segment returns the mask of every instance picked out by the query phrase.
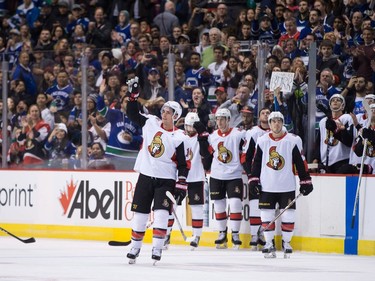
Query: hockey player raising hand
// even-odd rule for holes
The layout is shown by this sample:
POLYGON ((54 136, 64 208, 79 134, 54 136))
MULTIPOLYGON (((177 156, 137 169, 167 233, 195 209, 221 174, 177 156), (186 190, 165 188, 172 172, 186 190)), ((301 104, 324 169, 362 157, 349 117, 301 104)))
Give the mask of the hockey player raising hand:
POLYGON ((175 122, 180 118, 182 110, 180 105, 177 102, 169 101, 164 104, 161 109, 161 120, 157 117, 153 115, 144 115, 139 112, 139 105, 137 101, 139 94, 138 81, 138 77, 128 81, 129 91, 129 100, 127 108, 127 114, 132 121, 142 127, 143 145, 136 160, 134 170, 139 172, 139 177, 136 185, 131 209, 134 213, 132 224, 132 236, 131 249, 127 256, 130 259, 128 263, 134 263, 140 252, 148 218, 151 211, 151 204, 154 202, 153 208, 154 212, 153 235, 153 242, 152 259, 156 261, 160 260, 163 246, 167 230, 169 211, 171 207, 171 202, 166 195, 167 191, 185 197, 187 188, 186 183, 186 178, 188 175, 188 169, 184 152, 184 144, 183 142, 186 137, 182 131, 175 127, 175 122), (178 180, 176 183, 176 175, 178 175, 178 180))
MULTIPOLYGON (((249 184, 250 192, 259 196, 259 207, 261 211, 261 215, 262 225, 265 229, 264 233, 266 244, 262 251, 266 257, 276 257, 275 248, 273 242, 275 231, 275 222, 268 226, 270 222, 274 221, 276 205, 278 203, 281 211, 295 198, 296 181, 294 172, 295 168, 300 179, 300 187, 299 191, 305 196, 312 192, 313 187, 302 152, 302 141, 300 137, 289 133, 283 128, 284 120, 284 116, 279 112, 272 112, 269 116, 268 120, 270 127, 270 132, 258 138, 249 184)), ((284 253, 289 254, 293 252, 290 244, 293 234, 295 218, 295 203, 281 215, 281 225, 284 253)))

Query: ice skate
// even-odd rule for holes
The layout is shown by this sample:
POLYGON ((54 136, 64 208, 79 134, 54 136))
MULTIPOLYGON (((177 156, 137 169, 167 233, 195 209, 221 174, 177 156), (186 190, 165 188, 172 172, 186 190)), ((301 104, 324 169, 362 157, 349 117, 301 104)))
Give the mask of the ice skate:
POLYGON ((265 258, 276 258, 276 250, 272 242, 267 242, 265 246, 263 247, 262 252, 263 253, 265 258))
POLYGON ((228 243, 227 234, 227 230, 223 231, 220 231, 219 234, 218 238, 219 239, 215 240, 216 248, 219 249, 226 249, 227 247, 227 241, 228 243))
POLYGON ((195 236, 194 240, 190 242, 190 246, 193 248, 190 250, 194 250, 198 247, 200 239, 200 236, 195 236))
POLYGON ((166 235, 163 247, 163 250, 168 250, 170 243, 170 234, 169 234, 167 235, 166 235))
POLYGON ((239 233, 237 232, 232 232, 232 239, 233 249, 237 249, 238 250, 240 246, 241 244, 242 246, 242 242, 239 237, 239 233))
POLYGON ((290 254, 294 251, 293 250, 289 242, 282 241, 283 248, 284 254, 284 258, 290 258, 290 254))
POLYGON ((251 240, 249 244, 251 249, 251 251, 257 251, 258 249, 257 244, 258 246, 258 236, 256 235, 252 235, 251 240))
POLYGON ((162 249, 158 249, 154 247, 152 250, 152 258, 154 261, 153 265, 156 265, 156 261, 157 262, 161 260, 162 249))
POLYGON ((136 259, 139 255, 140 251, 140 248, 131 248, 130 252, 127 254, 127 258, 129 258, 129 264, 134 264, 136 263, 136 259))

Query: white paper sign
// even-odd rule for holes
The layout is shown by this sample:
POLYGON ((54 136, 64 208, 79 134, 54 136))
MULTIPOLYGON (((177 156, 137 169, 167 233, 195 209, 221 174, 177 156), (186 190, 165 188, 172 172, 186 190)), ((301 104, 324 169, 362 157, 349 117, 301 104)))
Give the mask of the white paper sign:
POLYGON ((293 84, 294 74, 295 73, 289 72, 272 72, 270 84, 270 90, 273 91, 278 87, 280 87, 282 92, 291 92, 293 84))

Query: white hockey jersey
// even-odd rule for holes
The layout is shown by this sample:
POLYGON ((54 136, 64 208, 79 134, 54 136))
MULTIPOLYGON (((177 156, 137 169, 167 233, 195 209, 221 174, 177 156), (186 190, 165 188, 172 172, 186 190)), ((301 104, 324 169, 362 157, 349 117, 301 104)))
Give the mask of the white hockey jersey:
POLYGON ((187 178, 187 182, 196 182, 205 181, 205 173, 201 158, 199 142, 198 143, 197 135, 190 137, 186 135, 186 138, 184 142, 184 146, 186 158, 187 162, 190 162, 191 167, 190 165, 189 173, 187 178))
POLYGON ((236 128, 231 128, 229 132, 223 134, 220 130, 216 130, 209 136, 208 141, 213 152, 213 158, 211 166, 211 177, 221 180, 226 180, 237 179, 242 177, 242 166, 240 160, 240 155, 242 150, 240 146, 242 146, 244 141, 246 131, 243 131, 236 128))
POLYGON ((177 171, 177 166, 175 161, 176 155, 176 148, 185 140, 186 136, 182 130, 176 128, 172 131, 168 131, 162 128, 160 119, 152 115, 147 115, 148 119, 142 129, 143 140, 143 144, 136 160, 134 170, 145 175, 152 177, 168 179, 176 179, 177 171))
MULTIPOLYGON (((328 166, 330 166, 337 162, 344 160, 349 158, 351 148, 345 145, 334 137, 333 133, 328 131, 326 128, 326 123, 327 117, 325 117, 319 122, 320 138, 320 151, 321 163, 326 164, 327 155, 327 151, 329 152, 328 157, 328 166)), ((349 128, 353 123, 352 117, 348 114, 342 114, 338 119, 341 123, 349 128)))
POLYGON ((262 187, 262 191, 269 192, 288 192, 296 190, 295 164, 298 171, 303 171, 304 174, 298 176, 303 178, 307 177, 305 156, 303 156, 302 145, 302 141, 300 137, 293 134, 287 133, 282 137, 275 140, 270 132, 258 138, 257 151, 254 160, 253 176, 257 176, 260 170, 260 182, 262 187))

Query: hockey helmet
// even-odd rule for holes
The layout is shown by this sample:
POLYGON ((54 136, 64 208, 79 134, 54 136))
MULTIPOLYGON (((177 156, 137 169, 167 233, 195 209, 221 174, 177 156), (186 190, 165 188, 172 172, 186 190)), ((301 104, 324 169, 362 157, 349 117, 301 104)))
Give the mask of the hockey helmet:
POLYGON ((273 111, 275 112, 271 112, 268 117, 268 123, 270 124, 272 119, 277 119, 275 118, 281 119, 283 124, 284 124, 284 117, 282 113, 278 111, 273 111))
POLYGON ((197 113, 195 112, 190 112, 186 115, 184 123, 186 125, 193 126, 195 122, 199 122, 200 120, 200 119, 197 113))
POLYGON ((215 118, 222 117, 224 117, 229 120, 231 118, 231 114, 229 110, 230 109, 224 108, 220 108, 216 111, 215 116, 215 118))
POLYGON ((333 111, 331 107, 331 102, 334 98, 338 98, 340 99, 342 103, 340 108, 334 111, 340 111, 344 110, 345 106, 345 100, 344 96, 343 96, 340 94, 334 94, 334 96, 333 94, 329 100, 329 105, 332 111, 333 111))
POLYGON ((162 113, 165 107, 168 107, 172 109, 174 113, 173 118, 174 121, 177 121, 180 117, 182 113, 182 109, 179 103, 174 101, 168 101, 162 106, 161 111, 162 113))

